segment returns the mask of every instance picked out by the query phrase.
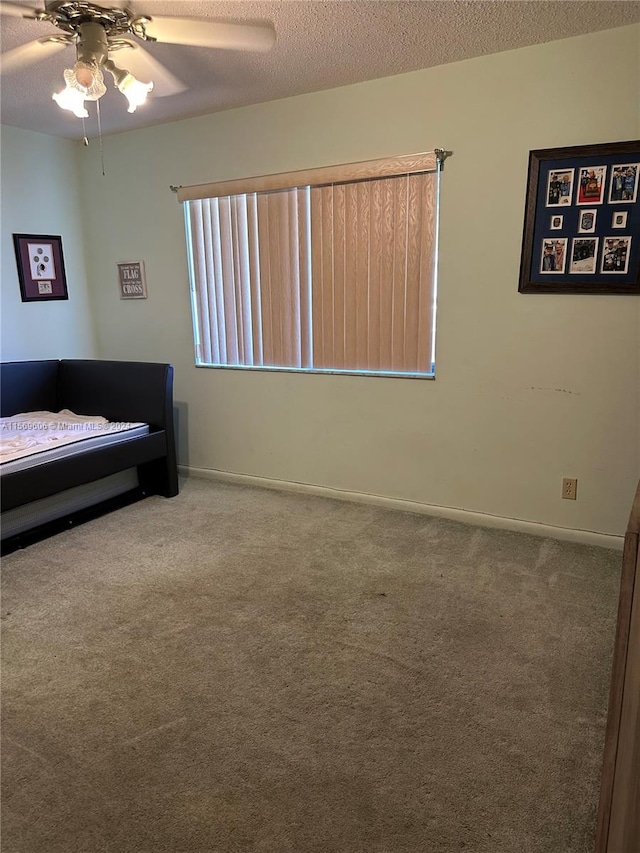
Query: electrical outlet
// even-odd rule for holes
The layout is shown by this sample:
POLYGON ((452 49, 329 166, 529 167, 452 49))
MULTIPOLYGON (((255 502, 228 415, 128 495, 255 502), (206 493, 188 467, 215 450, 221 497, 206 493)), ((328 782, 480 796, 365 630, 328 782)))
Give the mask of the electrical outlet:
POLYGON ((561 495, 563 499, 576 500, 577 496, 577 478, 563 478, 562 483, 562 493, 561 495))

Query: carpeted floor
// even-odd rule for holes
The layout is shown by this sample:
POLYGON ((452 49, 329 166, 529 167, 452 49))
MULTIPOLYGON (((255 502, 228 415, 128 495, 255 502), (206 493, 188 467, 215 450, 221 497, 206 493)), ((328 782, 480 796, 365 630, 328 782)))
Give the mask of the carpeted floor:
POLYGON ((450 853, 591 853, 617 604, 621 553, 338 501, 190 480, 176 499, 152 498, 5 558, 3 575, 3 853, 450 853))

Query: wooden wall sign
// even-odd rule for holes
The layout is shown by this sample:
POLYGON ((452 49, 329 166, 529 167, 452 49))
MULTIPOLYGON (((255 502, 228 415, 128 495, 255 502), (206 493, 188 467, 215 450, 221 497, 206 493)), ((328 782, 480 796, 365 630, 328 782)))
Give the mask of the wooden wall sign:
POLYGON ((135 261, 131 262, 123 262, 117 264, 118 272, 118 279, 121 299, 142 299, 147 298, 147 293, 144 269, 144 262, 140 261, 135 261))

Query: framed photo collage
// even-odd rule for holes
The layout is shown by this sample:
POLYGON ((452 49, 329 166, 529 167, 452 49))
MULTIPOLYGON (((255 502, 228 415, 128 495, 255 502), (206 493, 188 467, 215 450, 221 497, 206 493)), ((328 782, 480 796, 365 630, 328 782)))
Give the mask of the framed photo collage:
POLYGON ((640 140, 588 146, 530 151, 529 171, 520 274, 519 291, 525 293, 594 293, 607 294, 640 293, 640 140))

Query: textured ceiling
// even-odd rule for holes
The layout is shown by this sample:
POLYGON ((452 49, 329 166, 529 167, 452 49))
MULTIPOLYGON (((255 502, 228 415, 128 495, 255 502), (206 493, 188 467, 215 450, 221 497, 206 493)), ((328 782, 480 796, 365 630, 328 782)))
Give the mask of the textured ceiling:
MULTIPOLYGON (((587 2, 551 2, 432 0, 385 2, 381 0, 335 0, 326 3, 313 0, 274 0, 267 2, 159 2, 153 0, 138 0, 125 4, 139 14, 168 15, 237 22, 272 22, 277 32, 277 42, 269 54, 152 44, 147 49, 189 87, 184 93, 162 98, 153 96, 134 114, 128 114, 124 98, 108 83, 108 92, 100 101, 103 134, 116 132, 329 88, 629 24, 640 21, 640 2, 587 2)), ((1 75, 1 119, 7 124, 60 136, 75 138, 83 136, 82 121, 63 111, 51 100, 51 93, 62 88, 62 71, 75 61, 71 47, 22 71, 1 75)), ((50 24, 2 16, 0 33, 2 52, 57 30, 50 24)), ((95 106, 89 106, 88 135, 95 136, 95 106)), ((22 5, 41 7, 41 2, 27 2, 22 5)))

